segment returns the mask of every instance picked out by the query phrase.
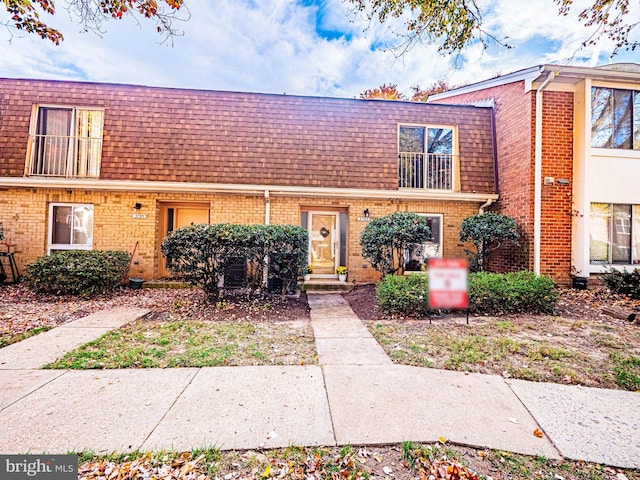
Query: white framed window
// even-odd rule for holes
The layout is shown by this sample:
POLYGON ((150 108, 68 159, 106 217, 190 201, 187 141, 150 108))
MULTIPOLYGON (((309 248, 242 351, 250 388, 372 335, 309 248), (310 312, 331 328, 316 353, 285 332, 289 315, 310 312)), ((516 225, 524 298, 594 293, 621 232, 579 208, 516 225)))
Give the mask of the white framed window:
POLYGON ((398 136, 399 188, 409 188, 449 190, 454 189, 455 147, 455 129, 451 126, 437 126, 399 125, 398 136))
POLYGON ((49 205, 49 221, 48 248, 49 252, 56 250, 92 250, 93 244, 94 206, 90 204, 75 204, 53 203, 49 205))
POLYGON ((640 150, 640 91, 600 87, 592 87, 591 106, 591 118, 592 140, 591 146, 596 148, 640 150))
POLYGON ((99 174, 102 150, 104 111, 100 109, 54 106, 39 106, 34 108, 34 117, 32 125, 29 176, 74 177, 84 177, 97 178, 99 174))
POLYGON ((431 239, 424 243, 406 249, 405 254, 405 259, 404 271, 422 271, 426 270, 429 258, 442 258, 442 238, 443 214, 425 214, 419 213, 418 215, 424 216, 431 231, 431 239))
POLYGON ((597 203, 592 203, 590 209, 590 264, 595 265, 620 264, 622 265, 640 264, 640 205, 597 203))

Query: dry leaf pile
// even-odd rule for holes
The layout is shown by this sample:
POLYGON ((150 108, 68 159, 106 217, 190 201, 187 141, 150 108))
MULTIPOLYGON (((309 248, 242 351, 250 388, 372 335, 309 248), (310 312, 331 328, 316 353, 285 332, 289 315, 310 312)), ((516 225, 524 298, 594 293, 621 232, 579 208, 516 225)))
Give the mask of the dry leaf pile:
POLYGON ((203 472, 204 454, 194 459, 191 452, 183 452, 169 459, 157 459, 151 453, 140 456, 132 460, 124 461, 119 463, 111 460, 103 460, 85 463, 79 466, 79 480, 168 480, 209 480, 209 476, 203 472))

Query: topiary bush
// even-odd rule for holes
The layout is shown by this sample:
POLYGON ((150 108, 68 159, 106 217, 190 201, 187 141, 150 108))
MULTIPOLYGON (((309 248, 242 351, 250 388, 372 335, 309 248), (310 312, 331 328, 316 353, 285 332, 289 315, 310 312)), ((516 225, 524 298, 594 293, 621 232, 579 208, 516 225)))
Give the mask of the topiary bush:
POLYGON ((517 230, 517 224, 513 218, 501 214, 490 212, 485 213, 466 218, 461 222, 461 229, 459 237, 461 241, 466 241, 470 240, 476 248, 476 252, 466 251, 469 258, 471 270, 475 272, 485 270, 494 251, 501 247, 504 242, 508 242, 518 247, 518 239, 520 236, 517 230))
POLYGON ((411 246, 423 243, 431 239, 431 231, 425 217, 414 213, 406 212, 397 212, 392 214, 372 220, 368 223, 361 234, 360 243, 362 250, 362 256, 370 262, 373 268, 385 275, 393 274, 403 267, 405 250, 411 246))
POLYGON ((378 283, 376 290, 376 297, 382 311, 390 315, 397 315, 411 317, 422 317, 426 316, 430 313, 429 304, 429 297, 428 279, 427 275, 416 274, 405 276, 399 276, 387 275, 382 281, 378 283))
MULTIPOLYGON (((469 309, 470 313, 486 315, 507 313, 552 314, 556 308, 558 295, 552 278, 545 276, 537 276, 532 272, 524 271, 504 274, 480 273, 471 273, 468 278, 469 309)), ((407 276, 387 276, 377 285, 376 296, 381 310, 387 314, 411 317, 423 317, 435 312, 429 309, 428 301, 429 293, 428 279, 426 275, 415 274, 407 276)))
POLYGON ((612 268, 602 275, 602 278, 605 284, 612 292, 625 295, 633 299, 640 299, 640 269, 635 269, 630 272, 625 268, 621 271, 612 268))
POLYGON ((115 288, 122 283, 130 261, 129 253, 122 251, 75 251, 57 251, 47 256, 40 257, 34 262, 26 266, 25 282, 33 290, 38 293, 61 295, 78 295, 87 296, 105 292, 115 288))

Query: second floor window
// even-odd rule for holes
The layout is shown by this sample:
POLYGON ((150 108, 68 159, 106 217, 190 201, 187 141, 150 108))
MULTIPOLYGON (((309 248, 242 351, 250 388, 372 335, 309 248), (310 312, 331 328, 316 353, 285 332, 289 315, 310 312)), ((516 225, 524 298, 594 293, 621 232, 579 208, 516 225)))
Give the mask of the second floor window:
POLYGON ((640 150, 640 91, 597 87, 592 87, 592 121, 591 125, 592 133, 592 147, 615 149, 629 149, 640 150))
POLYGON ((98 177, 102 150, 102 138, 104 115, 102 110, 92 109, 57 107, 39 107, 32 137, 32 151, 29 174, 33 176, 78 177, 98 177))
POLYGON ((439 189, 450 191, 453 187, 454 150, 453 133, 453 127, 429 127, 401 125, 399 129, 399 188, 439 189))

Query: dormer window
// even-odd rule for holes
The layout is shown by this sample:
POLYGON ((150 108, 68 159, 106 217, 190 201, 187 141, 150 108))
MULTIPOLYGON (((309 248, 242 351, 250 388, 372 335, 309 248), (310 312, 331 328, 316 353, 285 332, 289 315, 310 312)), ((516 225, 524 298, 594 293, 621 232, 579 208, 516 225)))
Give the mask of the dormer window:
POLYGON ((99 174, 102 149, 104 111, 99 109, 67 107, 41 107, 37 108, 36 117, 31 138, 31 154, 29 175, 34 176, 67 177, 88 177, 97 178, 99 174))

